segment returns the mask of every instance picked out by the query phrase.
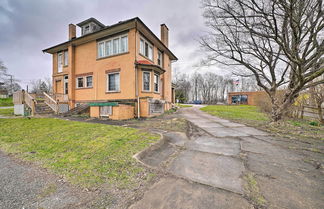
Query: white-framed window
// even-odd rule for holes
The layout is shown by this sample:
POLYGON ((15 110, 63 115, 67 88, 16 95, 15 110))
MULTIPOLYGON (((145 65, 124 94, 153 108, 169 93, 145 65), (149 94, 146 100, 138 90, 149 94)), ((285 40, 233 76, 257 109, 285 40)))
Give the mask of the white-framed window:
POLYGON ((119 36, 108 39, 98 42, 98 58, 106 57, 119 54, 128 52, 128 35, 122 35, 120 36, 119 36))
POLYGON ((66 51, 68 50, 64 51, 64 66, 67 66, 68 64, 68 51, 66 51))
POLYGON ((140 54, 150 59, 151 60, 153 60, 153 46, 147 41, 143 38, 140 38, 140 54))
POLYGON ((89 88, 93 86, 93 76, 86 76, 86 87, 90 87, 89 88))
POLYGON ((159 82, 160 78, 159 80, 159 74, 156 74, 155 72, 154 77, 154 90, 155 92, 159 92, 159 82))
POLYGON ((147 71, 143 71, 143 91, 150 91, 150 85, 151 75, 150 75, 151 73, 147 71))
POLYGON ((158 57, 157 61, 158 63, 157 64, 161 67, 163 67, 163 55, 161 51, 158 51, 158 57))
POLYGON ((114 72, 116 73, 108 73, 107 76, 107 91, 110 92, 116 92, 120 91, 120 73, 118 72, 114 72))
POLYGON ((58 53, 57 57, 58 56, 57 60, 58 58, 58 73, 64 72, 63 71, 63 54, 62 52, 58 53))
POLYGON ((77 88, 83 88, 84 86, 84 77, 79 77, 75 78, 78 80, 76 82, 77 88))

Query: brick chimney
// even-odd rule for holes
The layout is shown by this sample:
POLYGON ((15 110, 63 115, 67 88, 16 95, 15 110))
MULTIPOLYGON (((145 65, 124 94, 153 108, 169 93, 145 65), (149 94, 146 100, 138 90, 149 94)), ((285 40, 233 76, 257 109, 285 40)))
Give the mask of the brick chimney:
POLYGON ((165 46, 168 47, 168 35, 169 31, 168 27, 164 24, 161 24, 161 38, 160 38, 162 42, 162 44, 163 42, 165 46))
POLYGON ((71 40, 75 38, 76 38, 76 26, 73 24, 69 24, 69 40, 71 40))

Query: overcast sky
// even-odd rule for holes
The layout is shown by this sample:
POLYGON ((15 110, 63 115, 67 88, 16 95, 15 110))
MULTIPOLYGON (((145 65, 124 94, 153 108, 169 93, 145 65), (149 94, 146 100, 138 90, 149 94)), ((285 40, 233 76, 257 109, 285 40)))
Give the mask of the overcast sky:
POLYGON ((204 24, 199 0, 100 0, 0 0, 0 58, 15 77, 20 80, 23 88, 25 88, 29 81, 39 78, 51 77, 52 63, 51 55, 47 54, 43 54, 42 50, 68 40, 68 23, 76 24, 90 17, 94 17, 104 24, 109 25, 138 16, 159 38, 160 36, 160 24, 165 23, 169 28, 169 46, 171 50, 180 59, 173 64, 173 68, 181 72, 194 72, 198 68, 193 66, 198 64, 202 56, 199 50, 199 45, 198 40, 200 35, 204 33, 207 29, 204 24))

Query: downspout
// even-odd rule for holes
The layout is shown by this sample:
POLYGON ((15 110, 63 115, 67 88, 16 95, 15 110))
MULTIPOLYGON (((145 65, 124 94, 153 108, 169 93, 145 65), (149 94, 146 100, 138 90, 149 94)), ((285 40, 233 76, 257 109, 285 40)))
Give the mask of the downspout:
POLYGON ((135 97, 137 97, 137 117, 139 120, 140 116, 140 100, 139 96, 138 79, 138 68, 136 67, 137 57, 137 19, 135 19, 135 60, 134 64, 135 70, 135 97))

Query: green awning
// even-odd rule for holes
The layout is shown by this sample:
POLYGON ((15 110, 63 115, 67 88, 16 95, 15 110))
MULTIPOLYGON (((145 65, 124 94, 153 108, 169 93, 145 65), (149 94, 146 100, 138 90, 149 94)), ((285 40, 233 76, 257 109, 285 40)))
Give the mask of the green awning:
POLYGON ((92 103, 89 103, 89 106, 118 106, 118 103, 116 102, 101 102, 95 103, 96 102, 92 103))

